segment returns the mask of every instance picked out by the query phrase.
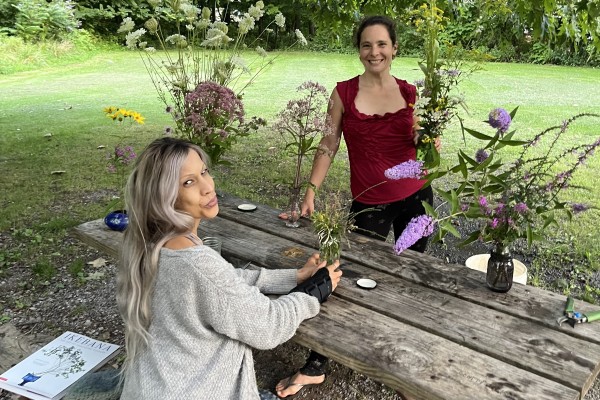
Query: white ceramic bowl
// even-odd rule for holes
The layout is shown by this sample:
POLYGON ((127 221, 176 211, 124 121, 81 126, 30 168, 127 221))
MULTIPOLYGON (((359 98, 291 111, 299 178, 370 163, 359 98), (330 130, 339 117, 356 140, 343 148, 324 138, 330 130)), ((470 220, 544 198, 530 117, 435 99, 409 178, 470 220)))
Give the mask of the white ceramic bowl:
MULTIPOLYGON (((487 272, 487 263, 490 257, 490 254, 477 254, 470 257, 466 260, 465 265, 469 268, 484 272, 487 272)), ((513 282, 519 283, 525 285, 527 281, 527 267, 521 262, 519 260, 513 259, 514 267, 513 282)))

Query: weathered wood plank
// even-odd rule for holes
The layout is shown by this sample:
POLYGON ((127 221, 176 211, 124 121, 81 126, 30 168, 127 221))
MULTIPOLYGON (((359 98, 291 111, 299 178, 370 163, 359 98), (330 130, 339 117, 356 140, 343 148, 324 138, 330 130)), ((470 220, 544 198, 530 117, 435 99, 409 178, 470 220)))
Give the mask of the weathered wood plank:
MULTIPOLYGON (((507 293, 499 294, 486 289, 484 274, 457 264, 446 264, 434 257, 424 254, 408 251, 399 256, 394 255, 390 244, 368 238, 361 235, 349 233, 350 250, 345 249, 343 254, 350 260, 370 267, 435 289, 502 312, 541 323, 547 327, 590 342, 600 344, 597 325, 591 324, 578 325, 575 329, 565 324, 560 328, 555 320, 562 315, 566 299, 565 296, 530 286, 516 285, 507 293)), ((300 244, 314 243, 317 249, 316 239, 310 228, 310 221, 302 219, 303 227, 295 229, 286 228, 283 222, 277 218, 279 211, 261 204, 253 213, 245 213, 237 210, 237 206, 245 201, 230 195, 219 196, 220 210, 219 217, 226 219, 286 238, 300 244)), ((577 310, 583 312, 600 311, 600 307, 579 300, 575 303, 577 310)))
MULTIPOLYGON (((336 296, 457 343, 552 380, 586 393, 600 369, 600 346, 561 333, 534 322, 502 313, 402 279, 391 275, 369 269, 359 264, 344 266, 345 276, 336 292, 336 296), (374 291, 366 291, 358 288, 355 283, 357 277, 368 277, 380 282, 374 291)), ((231 256, 248 259, 265 267, 294 267, 300 265, 314 249, 298 244, 290 245, 289 241, 249 227, 243 232, 236 228, 237 224, 232 221, 222 220, 207 221, 204 226, 208 233, 223 237, 223 252, 231 256)))
POLYGON ((72 229, 72 235, 76 238, 96 249, 106 253, 114 258, 118 258, 120 249, 122 244, 123 233, 110 230, 104 223, 102 219, 98 219, 84 223, 72 229))
POLYGON ((449 399, 476 399, 480 400, 503 399, 535 400, 579 399, 579 392, 564 386, 449 341, 338 298, 334 298, 323 305, 321 312, 318 316, 301 324, 295 339, 297 342, 313 349, 351 368, 391 387, 420 399, 434 400, 449 399))

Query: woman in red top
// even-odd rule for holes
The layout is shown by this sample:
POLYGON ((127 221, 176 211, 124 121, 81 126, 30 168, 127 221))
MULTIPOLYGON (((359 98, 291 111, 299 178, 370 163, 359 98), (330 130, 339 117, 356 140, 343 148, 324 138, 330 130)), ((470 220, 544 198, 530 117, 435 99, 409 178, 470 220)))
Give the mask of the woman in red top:
MULTIPOLYGON (((390 68, 397 51, 397 42, 394 22, 387 17, 374 16, 364 19, 357 30, 355 37, 360 59, 365 69, 363 74, 338 84, 332 93, 329 111, 333 126, 333 134, 324 137, 320 144, 332 152, 328 155, 319 152, 314 159, 310 180, 311 184, 318 188, 325 179, 333 158, 339 147, 342 131, 347 145, 351 172, 352 213, 373 207, 374 210, 358 214, 356 219, 357 232, 384 240, 393 225, 396 240, 412 218, 425 213, 422 201, 433 202, 433 193, 430 186, 422 190, 425 181, 414 179, 404 179, 385 182, 384 171, 405 161, 416 158, 415 133, 417 125, 412 108, 416 100, 416 87, 391 75, 390 68)), ((323 383, 325 376, 322 368, 328 359, 312 351, 307 363, 297 374, 281 381, 277 386, 277 394, 281 397, 293 395, 306 385, 323 383)), ((308 187, 301 208, 302 215, 308 215, 314 211, 314 189, 308 187)), ((423 238, 410 248, 424 253, 428 238, 423 238)))

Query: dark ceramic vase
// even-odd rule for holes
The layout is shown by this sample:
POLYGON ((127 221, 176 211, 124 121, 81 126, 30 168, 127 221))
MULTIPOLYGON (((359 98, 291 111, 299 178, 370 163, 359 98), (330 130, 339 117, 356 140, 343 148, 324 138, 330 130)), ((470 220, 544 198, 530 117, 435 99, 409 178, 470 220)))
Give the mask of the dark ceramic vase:
POLYGON ((512 256, 510 252, 509 247, 500 243, 497 243, 492 251, 491 251, 487 266, 486 283, 489 289, 493 291, 503 293, 507 292, 511 289, 513 281, 514 266, 512 256))
POLYGON ((128 225, 129 219, 127 214, 125 210, 117 210, 109 213, 104 219, 106 226, 112 230, 119 231, 124 231, 128 225))

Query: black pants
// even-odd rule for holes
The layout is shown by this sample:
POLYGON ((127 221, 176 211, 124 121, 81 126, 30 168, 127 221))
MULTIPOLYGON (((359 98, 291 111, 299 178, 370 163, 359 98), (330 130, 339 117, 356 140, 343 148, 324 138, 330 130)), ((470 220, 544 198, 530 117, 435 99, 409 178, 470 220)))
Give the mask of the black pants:
MULTIPOLYGON (((354 232, 385 241, 392 225, 394 229, 395 242, 412 218, 426 213, 421 201, 426 201, 433 206, 433 191, 430 185, 405 199, 392 203, 373 206, 354 201, 351 206, 351 213, 361 212, 355 218, 354 224, 357 228, 354 232), (374 209, 368 211, 360 212, 369 209, 374 209)), ((316 352, 311 351, 306 363, 300 370, 303 375, 314 376, 323 375, 328 358, 316 352)), ((409 249, 423 253, 427 247, 428 237, 423 237, 409 249)))
MULTIPOLYGON (((385 241, 391 228, 393 225, 395 242, 404 230, 412 218, 426 213, 422 203, 423 200, 433 206, 433 191, 430 185, 405 199, 393 203, 378 205, 369 205, 354 201, 351 207, 351 213, 361 212, 355 218, 354 224, 357 228, 354 232, 385 241), (363 210, 373 209, 368 211, 363 210)), ((429 238, 425 237, 415 243, 410 249, 420 252, 424 252, 429 238)))

